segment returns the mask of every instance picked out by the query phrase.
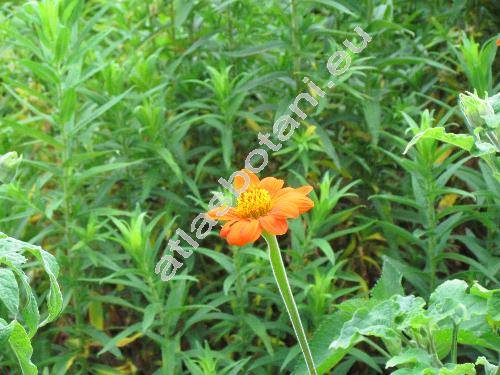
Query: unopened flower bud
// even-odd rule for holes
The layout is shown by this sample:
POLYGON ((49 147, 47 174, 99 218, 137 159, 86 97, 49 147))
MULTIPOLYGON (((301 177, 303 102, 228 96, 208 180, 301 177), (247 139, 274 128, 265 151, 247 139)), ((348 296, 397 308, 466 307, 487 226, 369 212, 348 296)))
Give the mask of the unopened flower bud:
POLYGON ((16 152, 9 152, 4 155, 0 155, 0 183, 9 183, 14 177, 16 173, 18 165, 19 165, 22 159, 16 152))

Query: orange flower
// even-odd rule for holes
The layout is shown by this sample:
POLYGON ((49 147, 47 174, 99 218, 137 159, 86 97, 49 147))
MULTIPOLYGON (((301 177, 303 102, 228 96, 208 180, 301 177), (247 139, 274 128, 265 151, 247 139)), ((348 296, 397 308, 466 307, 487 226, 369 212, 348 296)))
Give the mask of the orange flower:
MULTIPOLYGON (((299 188, 283 187, 285 181, 271 177, 267 177, 261 180, 253 173, 246 169, 241 170, 251 179, 248 187, 237 199, 236 207, 218 207, 208 212, 208 216, 212 219, 226 222, 220 232, 220 236, 227 239, 228 244, 240 246, 256 241, 261 235, 263 231, 275 235, 281 235, 286 233, 288 229, 287 219, 295 218, 311 209, 314 205, 313 201, 306 196, 312 191, 312 186, 304 186, 299 188)), ((239 191, 244 185, 245 181, 239 174, 234 180, 234 188, 239 191)))

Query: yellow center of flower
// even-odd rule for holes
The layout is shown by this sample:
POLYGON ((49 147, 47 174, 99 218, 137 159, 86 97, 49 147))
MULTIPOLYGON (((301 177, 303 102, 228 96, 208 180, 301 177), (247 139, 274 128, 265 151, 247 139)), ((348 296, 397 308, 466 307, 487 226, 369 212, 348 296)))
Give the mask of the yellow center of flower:
POLYGON ((264 215, 270 211, 272 207, 272 202, 271 197, 268 191, 264 189, 260 188, 250 188, 239 196, 237 200, 236 211, 239 216, 245 218, 257 218, 264 215))

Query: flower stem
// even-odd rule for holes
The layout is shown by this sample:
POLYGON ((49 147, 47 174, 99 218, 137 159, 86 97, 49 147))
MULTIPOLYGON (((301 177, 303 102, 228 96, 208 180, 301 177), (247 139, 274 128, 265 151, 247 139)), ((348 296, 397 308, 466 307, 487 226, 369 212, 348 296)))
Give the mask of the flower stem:
POLYGON ((287 277, 285 267, 282 260, 279 246, 277 241, 276 236, 266 233, 262 234, 268 245, 270 261, 274 276, 289 316, 301 349, 310 375, 317 375, 312 356, 300 318, 287 277))

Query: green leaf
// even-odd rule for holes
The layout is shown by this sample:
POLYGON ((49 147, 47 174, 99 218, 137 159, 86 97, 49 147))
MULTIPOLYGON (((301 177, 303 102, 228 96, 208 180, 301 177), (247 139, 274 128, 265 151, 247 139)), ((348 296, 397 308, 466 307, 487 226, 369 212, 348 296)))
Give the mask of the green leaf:
POLYGON ((404 151, 403 154, 406 154, 409 150, 412 147, 416 144, 421 140, 426 139, 433 139, 437 140, 454 145, 463 149, 470 152, 474 145, 474 138, 470 135, 447 133, 444 127, 436 127, 434 128, 429 128, 415 135, 411 141, 409 142, 404 151))
POLYGON ((33 126, 10 120, 11 119, 3 119, 6 125, 15 133, 19 136, 23 136, 32 138, 45 143, 54 147, 59 150, 63 148, 63 144, 53 137, 42 131, 33 126))
POLYGON ((383 265, 383 269, 382 274, 380 278, 372 290, 371 293, 372 298, 380 300, 384 300, 389 298, 394 295, 404 295, 404 291, 401 284, 402 278, 402 274, 389 262, 385 260, 383 265))
POLYGON ((15 277, 14 272, 9 269, 0 268, 0 301, 2 301, 12 315, 16 316, 19 306, 19 291, 17 282, 15 277))
POLYGON ((142 324, 142 332, 146 332, 153 323, 157 313, 159 312, 162 307, 161 304, 150 304, 145 308, 144 313, 142 324))
POLYGON ((392 301, 385 301, 372 308, 363 307, 357 310, 351 319, 344 324, 338 337, 330 343, 330 349, 347 349, 357 342, 363 336, 373 336, 385 339, 393 339, 398 336, 395 330, 394 319, 397 313, 397 305, 392 301))
MULTIPOLYGON (((329 347, 332 337, 335 337, 339 335, 344 324, 346 322, 350 319, 351 315, 350 313, 340 310, 335 312, 325 319, 319 326, 310 342, 310 346, 318 374, 323 374, 327 373, 336 365, 340 362, 349 351, 350 348, 344 349, 330 349, 329 347)), ((294 375, 304 374, 306 371, 306 366, 304 361, 299 361, 299 362, 293 373, 294 375)))
POLYGON ((238 51, 230 52, 225 52, 230 57, 246 57, 254 55, 259 54, 275 49, 286 47, 286 44, 282 41, 273 41, 260 45, 249 47, 238 51))
POLYGON ((332 265, 333 267, 335 264, 335 255, 331 246, 330 243, 323 238, 316 238, 312 240, 313 244, 323 251, 323 252, 332 265))
POLYGON ((101 106, 97 108, 92 108, 92 110, 86 111, 86 113, 82 115, 73 132, 74 133, 83 128, 102 115, 118 103, 128 95, 131 90, 130 89, 117 96, 112 98, 107 102, 101 106))
POLYGON ((322 5, 338 10, 339 12, 347 14, 354 17, 358 17, 357 15, 340 2, 332 0, 308 0, 308 1, 321 4, 322 5))
POLYGON ((476 373, 475 367, 474 364, 470 363, 467 363, 463 364, 458 364, 453 366, 440 368, 439 375, 475 375, 476 373))
POLYGON ((493 322, 498 323, 500 322, 500 290, 495 290, 493 295, 491 297, 487 302, 487 307, 489 316, 493 322))
POLYGON ((402 353, 391 358, 386 364, 386 369, 392 367, 409 364, 411 365, 415 364, 420 365, 432 366, 432 362, 430 354, 423 350, 419 348, 412 348, 402 352, 402 353))
POLYGON ((47 299, 48 315, 45 320, 40 323, 40 327, 56 319, 61 311, 63 306, 63 302, 62 295, 57 278, 59 274, 59 267, 54 256, 39 247, 34 247, 29 250, 41 263, 50 280, 50 288, 47 299))
POLYGON ((177 0, 174 5, 175 11, 175 26, 176 28, 180 28, 183 24, 189 15, 195 3, 195 0, 177 0))
POLYGON ((327 154, 332 160, 338 168, 342 168, 341 163, 336 150, 327 132, 319 125, 317 125, 315 131, 317 133, 320 138, 323 145, 324 150, 327 154))
POLYGON ((0 232, 0 264, 7 261, 7 264, 18 277, 25 295, 25 302, 21 310, 23 316, 26 324, 29 329, 30 336, 33 336, 38 328, 56 319, 62 309, 63 304, 62 299, 62 294, 57 279, 59 272, 59 267, 54 256, 44 250, 40 247, 8 237, 0 232), (19 266, 25 263, 26 259, 22 252, 30 253, 40 262, 49 278, 50 284, 50 288, 47 297, 47 304, 48 314, 45 320, 39 324, 39 312, 36 298, 30 286, 28 277, 24 274, 19 266))
POLYGON ((250 328, 262 341, 269 355, 273 355, 274 351, 272 346, 271 339, 267 332, 265 325, 258 318, 253 315, 245 315, 244 318, 245 322, 250 328))
POLYGON ((116 349, 119 344, 121 340, 125 339, 130 336, 138 332, 140 332, 140 330, 142 323, 136 323, 134 324, 129 326, 114 337, 108 341, 104 347, 98 352, 98 355, 101 355, 113 349, 116 349))
POLYGON ((12 328, 8 341, 10 346, 17 358, 23 374, 26 375, 37 375, 38 373, 37 367, 31 362, 31 358, 33 351, 29 338, 25 330, 19 322, 15 321, 11 322, 12 328))
POLYGON ((126 168, 135 164, 141 163, 143 160, 137 160, 133 162, 119 162, 101 165, 93 167, 77 175, 77 178, 82 182, 94 176, 109 172, 126 168))
POLYGON ((429 301, 428 316, 432 318, 436 323, 450 316, 457 324, 467 319, 468 315, 468 310, 465 303, 468 286, 466 282, 461 280, 449 280, 438 286, 434 292, 430 296, 429 301))
POLYGON ((376 62, 379 66, 386 67, 392 65, 396 65, 419 64, 426 64, 432 66, 441 70, 450 72, 451 73, 455 73, 455 71, 445 65, 431 59, 421 57, 411 56, 398 56, 400 57, 395 57, 380 59, 376 62))
POLYGON ((172 171, 178 179, 179 181, 183 181, 183 177, 181 169, 178 164, 175 160, 175 158, 171 152, 171 151, 164 147, 162 148, 157 149, 157 152, 166 163, 171 169, 172 171))
POLYGON ((53 68, 46 64, 42 63, 35 62, 30 60, 21 60, 20 63, 26 67, 34 73, 40 79, 49 83, 56 84, 60 82, 57 72, 53 68))

